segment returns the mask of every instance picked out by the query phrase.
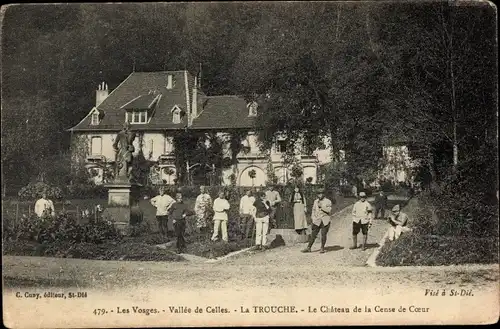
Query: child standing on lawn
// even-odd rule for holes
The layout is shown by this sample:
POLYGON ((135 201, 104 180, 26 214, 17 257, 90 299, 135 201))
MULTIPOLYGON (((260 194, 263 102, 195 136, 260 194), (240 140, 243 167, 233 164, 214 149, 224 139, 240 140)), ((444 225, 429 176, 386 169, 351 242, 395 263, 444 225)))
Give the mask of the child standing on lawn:
POLYGON ((182 194, 177 192, 175 201, 170 208, 170 215, 173 220, 174 228, 177 239, 176 247, 177 249, 177 253, 181 253, 185 252, 186 246, 184 235, 186 227, 186 223, 187 219, 186 217, 194 215, 194 211, 188 210, 188 205, 183 202, 182 194))

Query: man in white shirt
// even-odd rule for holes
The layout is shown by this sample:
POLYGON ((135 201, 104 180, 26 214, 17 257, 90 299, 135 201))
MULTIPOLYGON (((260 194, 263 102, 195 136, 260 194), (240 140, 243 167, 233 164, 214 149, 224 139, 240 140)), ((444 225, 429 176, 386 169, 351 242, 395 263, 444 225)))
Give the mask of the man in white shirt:
POLYGON ((55 215, 55 210, 53 202, 47 198, 47 193, 44 191, 42 194, 42 198, 36 201, 35 206, 35 210, 34 210, 36 214, 39 218, 43 218, 49 216, 54 217, 55 215))
POLYGON ((156 218, 158 222, 158 226, 161 234, 165 236, 168 232, 168 216, 169 210, 172 205, 176 201, 172 197, 165 193, 165 189, 161 186, 159 190, 159 195, 151 199, 151 203, 156 209, 156 218))
POLYGON ((353 226, 352 235, 353 243, 350 249, 357 249, 357 236, 361 229, 363 236, 363 244, 362 246, 363 250, 366 250, 366 246, 368 231, 369 228, 372 224, 372 218, 373 213, 371 204, 366 200, 366 196, 365 192, 360 192, 359 195, 360 199, 354 205, 352 210, 353 226))
POLYGON ((206 192, 206 188, 204 186, 200 186, 200 193, 197 197, 195 203, 196 227, 197 231, 201 231, 205 229, 208 225, 207 220, 211 212, 212 200, 210 195, 206 192))
POLYGON ((255 198, 252 194, 251 189, 247 190, 245 195, 241 198, 240 203, 239 209, 240 217, 240 227, 242 234, 242 238, 248 238, 250 232, 253 228, 253 210, 254 206, 255 198))
POLYGON ((218 238, 219 232, 219 227, 222 232, 222 241, 228 242, 227 224, 228 220, 228 216, 227 211, 229 210, 230 206, 229 202, 225 198, 224 191, 220 191, 218 198, 216 198, 213 205, 214 217, 213 216, 214 222, 214 231, 211 240, 215 242, 218 238))
POLYGON ((275 217, 276 213, 276 208, 279 204, 281 202, 281 198, 279 192, 274 190, 274 186, 270 185, 268 191, 265 192, 266 201, 267 200, 271 206, 271 212, 269 216, 271 224, 270 226, 276 229, 277 225, 275 217))

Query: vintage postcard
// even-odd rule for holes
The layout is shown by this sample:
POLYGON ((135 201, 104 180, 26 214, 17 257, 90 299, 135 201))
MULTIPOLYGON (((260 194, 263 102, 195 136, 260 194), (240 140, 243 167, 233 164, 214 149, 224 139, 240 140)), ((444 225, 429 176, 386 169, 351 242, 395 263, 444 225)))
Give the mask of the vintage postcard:
POLYGON ((241 2, 12 4, 2 7, 1 25, 2 65, 1 147, 3 320, 7 328, 63 328, 366 325, 489 324, 499 320, 498 116, 497 7, 486 1, 241 2))

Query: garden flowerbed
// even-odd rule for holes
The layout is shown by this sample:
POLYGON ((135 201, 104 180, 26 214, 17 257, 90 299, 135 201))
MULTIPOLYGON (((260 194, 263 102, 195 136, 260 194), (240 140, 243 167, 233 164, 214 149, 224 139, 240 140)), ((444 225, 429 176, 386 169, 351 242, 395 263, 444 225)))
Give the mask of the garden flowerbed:
POLYGON ((181 261, 185 258, 169 250, 162 250, 153 245, 138 242, 116 241, 108 241, 99 244, 80 242, 82 243, 59 242, 47 243, 47 244, 28 241, 4 241, 4 255, 29 256, 37 256, 86 259, 103 260, 128 260, 151 261, 181 261))
POLYGON ((432 266, 447 265, 470 264, 493 264, 498 263, 499 237, 487 237, 481 238, 465 236, 451 236, 421 235, 413 233, 401 235, 401 238, 393 242, 388 242, 382 247, 381 251, 376 260, 377 265, 384 266, 432 266))

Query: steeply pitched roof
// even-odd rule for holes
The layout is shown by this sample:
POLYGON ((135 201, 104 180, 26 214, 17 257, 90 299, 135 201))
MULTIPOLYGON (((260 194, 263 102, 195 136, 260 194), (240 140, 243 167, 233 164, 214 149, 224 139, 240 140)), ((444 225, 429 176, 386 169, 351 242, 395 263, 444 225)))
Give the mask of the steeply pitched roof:
POLYGON ((248 116, 247 102, 241 97, 233 95, 226 95, 224 96, 208 96, 204 98, 198 108, 198 117, 193 120, 192 128, 199 129, 207 129, 216 128, 220 129, 239 128, 250 128, 254 126, 255 117, 248 116))
MULTIPOLYGON (((188 124, 187 115, 183 115, 179 124, 173 124, 171 109, 177 106, 186 113, 188 109, 186 91, 188 91, 189 105, 192 101, 192 92, 194 85, 194 76, 187 73, 187 90, 186 86, 186 71, 163 71, 161 72, 133 72, 119 85, 107 97, 97 108, 102 114, 102 119, 98 125, 90 125, 90 116, 85 117, 82 121, 72 128, 73 131, 79 131, 118 130, 122 129, 125 118, 125 112, 129 110, 148 109, 150 120, 145 124, 132 124, 132 129, 149 130, 160 130, 183 129, 188 124), (173 75, 174 85, 172 89, 167 89, 167 78, 169 74, 173 75)), ((246 99, 234 95, 216 96, 206 96, 203 91, 198 90, 197 105, 198 103, 197 117, 193 119, 191 129, 217 129, 250 128, 254 126, 255 117, 250 117, 246 99)))
MULTIPOLYGON (((157 96, 149 95, 152 90, 156 95, 161 94, 161 96, 154 106, 154 112, 148 124, 142 124, 132 125, 132 129, 136 128, 145 130, 150 129, 177 129, 185 127, 187 123, 187 119, 184 115, 180 124, 172 124, 171 111, 174 105, 178 105, 181 109, 186 110, 187 104, 186 100, 185 71, 163 71, 159 72, 133 72, 118 86, 114 89, 102 103, 96 108, 104 113, 100 125, 90 125, 90 116, 85 117, 82 121, 72 128, 73 131, 119 130, 122 128, 125 118, 125 109, 121 107, 129 103, 126 107, 127 109, 131 104, 134 106, 143 107, 149 100, 157 96), (172 89, 167 89, 167 75, 173 74, 174 85, 172 89)), ((191 89, 194 83, 194 77, 189 73, 187 73, 188 90, 191 89)))

